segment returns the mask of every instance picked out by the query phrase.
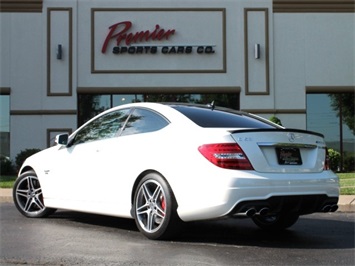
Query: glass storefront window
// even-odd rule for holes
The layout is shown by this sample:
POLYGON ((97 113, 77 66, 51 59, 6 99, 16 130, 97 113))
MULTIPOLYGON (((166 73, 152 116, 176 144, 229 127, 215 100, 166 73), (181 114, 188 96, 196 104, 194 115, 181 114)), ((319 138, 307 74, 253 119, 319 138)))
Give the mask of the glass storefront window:
POLYGON ((112 95, 112 99, 113 99, 112 103, 112 107, 121 105, 130 103, 139 102, 144 102, 144 98, 143 95, 137 94, 120 94, 118 95, 112 95))
POLYGON ((78 94, 78 127, 93 117, 103 111, 112 107, 135 102, 182 102, 202 104, 207 104, 214 101, 216 106, 226 107, 239 110, 239 94, 235 93, 218 93, 214 94, 96 94, 78 94))
POLYGON ((325 137, 326 142, 328 147, 340 153, 340 160, 337 169, 332 170, 349 171, 354 171, 355 142, 354 130, 354 93, 345 93, 343 94, 307 94, 307 129, 310 130, 322 133, 325 137))
POLYGON ((339 119, 336 115, 335 111, 332 110, 330 106, 330 99, 327 94, 307 94, 307 129, 321 133, 325 136, 325 139, 329 148, 335 149, 339 151, 340 149, 339 121, 339 119))
POLYGON ((78 125, 80 126, 98 114, 110 108, 111 108, 112 104, 111 99, 111 95, 97 95, 87 94, 85 95, 78 95, 78 125))
POLYGON ((214 94, 148 94, 144 96, 146 102, 182 102, 200 104, 210 104, 213 100, 216 106, 227 107, 233 109, 239 110, 239 95, 234 93, 232 94, 221 93, 217 94, 218 93, 214 94))
POLYGON ((8 95, 0 95, 0 146, 1 144, 0 151, 0 155, 3 156, 9 157, 10 155, 10 96, 8 95))

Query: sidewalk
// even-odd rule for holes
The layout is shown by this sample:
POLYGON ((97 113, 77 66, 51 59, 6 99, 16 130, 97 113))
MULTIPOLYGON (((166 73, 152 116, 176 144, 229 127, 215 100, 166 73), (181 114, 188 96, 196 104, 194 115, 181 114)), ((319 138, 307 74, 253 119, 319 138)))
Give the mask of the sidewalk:
MULTIPOLYGON (((339 207, 338 211, 343 212, 355 212, 355 195, 341 195, 338 203, 339 207)), ((12 189, 6 189, 0 188, 0 202, 13 202, 12 197, 12 189)))

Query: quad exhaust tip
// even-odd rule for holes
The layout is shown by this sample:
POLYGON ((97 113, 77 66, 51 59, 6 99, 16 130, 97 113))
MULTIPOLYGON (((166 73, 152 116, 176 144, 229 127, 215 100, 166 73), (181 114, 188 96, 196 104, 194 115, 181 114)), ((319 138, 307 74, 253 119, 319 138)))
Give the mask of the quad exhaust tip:
POLYGON ((334 212, 338 209, 338 205, 336 204, 332 204, 334 205, 326 205, 322 208, 322 212, 334 212))
POLYGON ((252 208, 248 209, 245 213, 246 216, 250 217, 254 216, 257 212, 255 208, 252 208))
MULTIPOLYGON (((264 207, 258 210, 256 208, 252 207, 243 212, 244 213, 236 213, 235 216, 243 216, 252 217, 256 215, 263 216, 265 216, 269 214, 270 213, 270 209, 268 207, 264 207)), ((330 212, 334 212, 338 210, 338 205, 336 204, 327 204, 320 210, 325 213, 330 212)))
POLYGON ((270 211, 269 208, 265 207, 263 209, 262 207, 259 211, 254 208, 251 208, 246 211, 245 214, 248 217, 253 217, 255 215, 266 216, 269 212, 270 211))

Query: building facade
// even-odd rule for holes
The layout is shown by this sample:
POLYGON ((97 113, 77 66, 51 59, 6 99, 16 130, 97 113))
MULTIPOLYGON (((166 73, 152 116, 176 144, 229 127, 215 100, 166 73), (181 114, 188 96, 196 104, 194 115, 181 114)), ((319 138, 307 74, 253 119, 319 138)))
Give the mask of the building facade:
POLYGON ((347 121, 349 102, 354 106, 355 71, 355 0, 317 0, 310 1, 302 0, 122 0, 0 0, 1 40, 0 44, 1 62, 0 76, 1 108, 1 154, 14 158, 22 150, 29 148, 45 148, 52 145, 54 136, 63 132, 71 132, 95 114, 110 107, 134 101, 186 101, 204 103, 216 99, 217 104, 254 113, 267 118, 277 116, 285 127, 309 129, 323 133, 330 146, 344 155, 354 153, 354 128, 347 121))

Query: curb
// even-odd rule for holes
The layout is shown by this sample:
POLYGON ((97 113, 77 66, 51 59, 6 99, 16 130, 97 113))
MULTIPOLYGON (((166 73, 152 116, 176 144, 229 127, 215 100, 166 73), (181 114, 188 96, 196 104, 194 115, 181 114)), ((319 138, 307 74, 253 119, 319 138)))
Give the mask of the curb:
MULTIPOLYGON (((339 207, 338 212, 355 212, 355 195, 340 195, 339 199, 338 204, 339 207)), ((0 203, 2 202, 13 203, 12 193, 12 189, 6 189, 0 188, 0 203)))
POLYGON ((338 203, 339 207, 338 211, 343 212, 355 212, 355 195, 340 195, 338 203))
POLYGON ((12 204, 13 200, 12 193, 12 189, 8 189, 0 188, 0 202, 11 202, 12 204))

